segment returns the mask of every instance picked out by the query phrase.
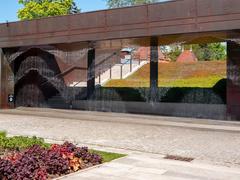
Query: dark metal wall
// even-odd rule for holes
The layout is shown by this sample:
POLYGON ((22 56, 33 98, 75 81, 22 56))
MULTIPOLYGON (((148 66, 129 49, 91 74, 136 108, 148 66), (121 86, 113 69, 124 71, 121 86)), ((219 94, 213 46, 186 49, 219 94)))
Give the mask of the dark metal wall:
POLYGON ((93 48, 89 48, 85 46, 77 45, 65 45, 50 46, 37 46, 17 48, 5 48, 1 55, 1 70, 2 79, 1 83, 2 101, 1 108, 5 108, 22 106, 31 107, 59 107, 70 108, 72 101, 90 98, 93 96, 95 87, 95 76, 102 72, 111 65, 116 63, 121 60, 116 58, 116 47, 113 48, 109 47, 106 49, 105 45, 100 46, 97 51, 93 48), (8 102, 8 95, 13 94, 15 97, 15 102, 8 102), (74 87, 76 86, 73 84, 78 84, 82 82, 86 82, 85 88, 74 87), (95 53, 99 57, 95 60, 95 53))
POLYGON ((1 82, 0 81, 1 87, 0 85, 1 89, 0 95, 1 93, 0 102, 1 108, 14 108, 14 103, 9 103, 8 100, 8 96, 14 94, 14 75, 13 70, 8 61, 8 59, 10 52, 9 52, 4 49, 0 49, 0 58, 1 68, 0 72, 1 82))
POLYGON ((227 84, 227 114, 229 118, 229 119, 233 119, 238 120, 240 119, 240 46, 238 43, 234 42, 228 42, 227 45, 228 60, 227 71, 227 77, 228 75, 227 84))
POLYGON ((57 93, 60 93, 64 88, 64 81, 62 77, 56 77, 56 75, 61 73, 56 60, 54 56, 48 52, 38 48, 31 48, 20 55, 13 61, 12 61, 11 65, 14 69, 15 79, 15 86, 14 84, 15 92, 15 99, 16 97, 15 105, 16 107, 20 106, 33 107, 44 107, 47 103, 47 99, 57 93))
POLYGON ((188 34, 208 32, 225 32, 222 34, 217 34, 217 38, 226 37, 232 37, 236 34, 228 31, 240 29, 240 0, 172 0, 174 1, 139 6, 115 9, 84 13, 73 15, 45 18, 36 20, 11 23, 0 24, 0 47, 8 47, 40 45, 66 43, 96 41, 114 39, 132 38, 158 36, 181 35, 181 40, 186 41, 190 40, 188 34))
MULTIPOLYGON (((3 65, 2 72, 1 107, 6 108, 22 106, 33 107, 48 107, 69 109, 70 108, 91 110, 110 110, 122 112, 149 113, 158 114, 166 102, 167 107, 164 111, 164 115, 173 115, 180 114, 188 117, 195 116, 207 118, 224 118, 224 104, 225 98, 215 94, 214 89, 186 89, 187 94, 184 93, 182 89, 169 89, 159 88, 157 84, 158 74, 157 49, 156 51, 157 39, 153 39, 151 45, 152 45, 151 62, 151 74, 150 79, 152 83, 149 88, 132 88, 127 89, 115 88, 103 88, 95 86, 95 76, 94 69, 96 65, 94 62, 98 57, 95 50, 90 48, 86 53, 88 54, 87 59, 84 58, 75 62, 85 61, 89 61, 82 64, 88 65, 87 74, 88 78, 84 78, 88 85, 85 87, 70 87, 69 84, 78 79, 70 70, 66 72, 64 69, 69 69, 69 66, 63 65, 62 61, 70 63, 71 59, 65 55, 66 51, 60 50, 55 47, 35 47, 22 49, 5 49, 2 55, 4 60, 1 61, 3 65), (192 112, 182 112, 180 103, 184 104, 189 103, 197 107, 204 107, 204 105, 200 106, 197 104, 205 104, 211 108, 213 113, 205 114, 206 108, 197 112, 197 108, 192 112), (15 94, 15 103, 9 103, 7 99, 9 94, 15 94), (149 108, 154 108, 150 111, 143 110, 144 107, 149 108), (176 92, 176 96, 172 96, 173 91, 176 92), (108 107, 110 103, 114 106, 112 108, 108 107), (72 78, 64 79, 67 75, 72 78), (96 100, 96 107, 92 104, 96 100), (213 112, 220 112, 221 110, 221 114, 217 114, 213 112), (88 101, 91 103, 86 107, 88 101), (127 106, 128 102, 132 106, 127 106), (218 107, 221 103, 221 108, 218 107), (170 111, 174 109, 174 112, 170 111)), ((238 47, 228 44, 229 68, 228 78, 236 81, 239 76, 235 60, 239 58, 238 47)), ((237 94, 231 94, 237 90, 232 90, 231 85, 228 85, 228 115, 229 119, 238 119, 238 106, 235 105, 238 101, 237 94)), ((86 69, 79 69, 78 75, 82 70, 85 75, 86 69)), ((83 50, 80 47, 79 52, 83 50)))

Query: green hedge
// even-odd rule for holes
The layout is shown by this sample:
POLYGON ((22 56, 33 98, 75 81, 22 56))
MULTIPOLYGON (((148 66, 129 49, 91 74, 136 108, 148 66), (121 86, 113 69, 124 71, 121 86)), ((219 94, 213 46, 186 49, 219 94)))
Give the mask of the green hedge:
MULTIPOLYGON (((222 79, 212 88, 201 88, 179 87, 161 87, 157 89, 157 96, 158 102, 169 102, 188 103, 192 103, 215 104, 226 104, 226 79, 222 79)), ((98 87, 95 92, 94 100, 117 101, 130 101, 145 102, 149 101, 150 97, 150 88, 116 88, 98 87)))

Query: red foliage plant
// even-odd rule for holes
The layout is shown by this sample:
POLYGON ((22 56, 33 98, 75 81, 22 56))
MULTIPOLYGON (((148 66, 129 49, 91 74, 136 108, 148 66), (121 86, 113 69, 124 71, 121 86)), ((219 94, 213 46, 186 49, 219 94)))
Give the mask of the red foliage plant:
POLYGON ((80 148, 70 143, 67 142, 62 145, 55 145, 57 144, 52 145, 50 149, 46 149, 36 145, 30 148, 29 148, 22 152, 13 153, 9 155, 4 158, 0 158, 0 179, 7 180, 15 180, 26 179, 43 180, 48 179, 50 175, 59 176, 73 172, 77 171, 84 168, 102 163, 102 159, 99 155, 90 153, 86 147, 80 148))

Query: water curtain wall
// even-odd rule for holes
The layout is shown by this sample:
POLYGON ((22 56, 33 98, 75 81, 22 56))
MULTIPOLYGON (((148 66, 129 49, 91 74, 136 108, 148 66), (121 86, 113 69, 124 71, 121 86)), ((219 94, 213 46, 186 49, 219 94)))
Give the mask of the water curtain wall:
POLYGON ((15 106, 39 107, 108 111, 159 114, 169 115, 170 114, 182 116, 196 116, 196 112, 199 117, 211 117, 213 113, 207 113, 203 106, 208 105, 213 109, 213 112, 220 112, 214 118, 226 118, 223 114, 226 102, 226 43, 221 43, 225 55, 223 59, 198 59, 199 55, 203 54, 204 48, 199 48, 200 45, 186 42, 181 42, 175 39, 176 43, 160 44, 156 39, 147 39, 128 39, 122 40, 100 41, 93 44, 61 44, 55 45, 5 49, 5 61, 13 71, 14 83, 15 106), (191 113, 187 110, 193 103, 196 107, 191 113), (171 112, 174 108, 176 112, 171 112))

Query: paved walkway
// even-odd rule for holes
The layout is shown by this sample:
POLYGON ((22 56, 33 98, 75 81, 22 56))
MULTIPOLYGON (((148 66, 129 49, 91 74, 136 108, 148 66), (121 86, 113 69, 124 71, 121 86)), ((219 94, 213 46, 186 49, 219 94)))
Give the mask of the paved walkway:
POLYGON ((104 164, 98 167, 73 174, 63 178, 60 178, 60 180, 99 180, 97 179, 106 180, 208 180, 206 179, 213 180, 240 180, 240 169, 232 169, 224 167, 195 163, 190 163, 164 159, 161 155, 136 152, 131 152, 128 156, 114 161, 109 163, 104 164))
POLYGON ((87 112, 60 110, 32 109, 19 109, 17 110, 10 110, 0 111, 0 130, 6 130, 13 135, 25 135, 32 136, 34 135, 48 139, 62 141, 67 140, 72 141, 80 145, 95 146, 98 150, 101 146, 105 150, 112 148, 119 150, 127 151, 128 157, 104 165, 99 168, 80 173, 79 176, 88 179, 96 179, 100 171, 106 175, 101 176, 107 179, 121 179, 124 174, 130 179, 137 179, 134 177, 137 173, 143 180, 152 175, 157 177, 158 172, 165 179, 206 179, 212 177, 208 179, 240 179, 239 173, 240 171, 240 122, 230 122, 207 120, 153 116, 110 113, 87 112), (192 163, 188 163, 161 159, 166 154, 191 157, 195 159, 192 163), (112 173, 108 174, 108 172, 115 172, 116 178, 112 173), (108 168, 107 172, 100 169, 102 169, 108 168))

